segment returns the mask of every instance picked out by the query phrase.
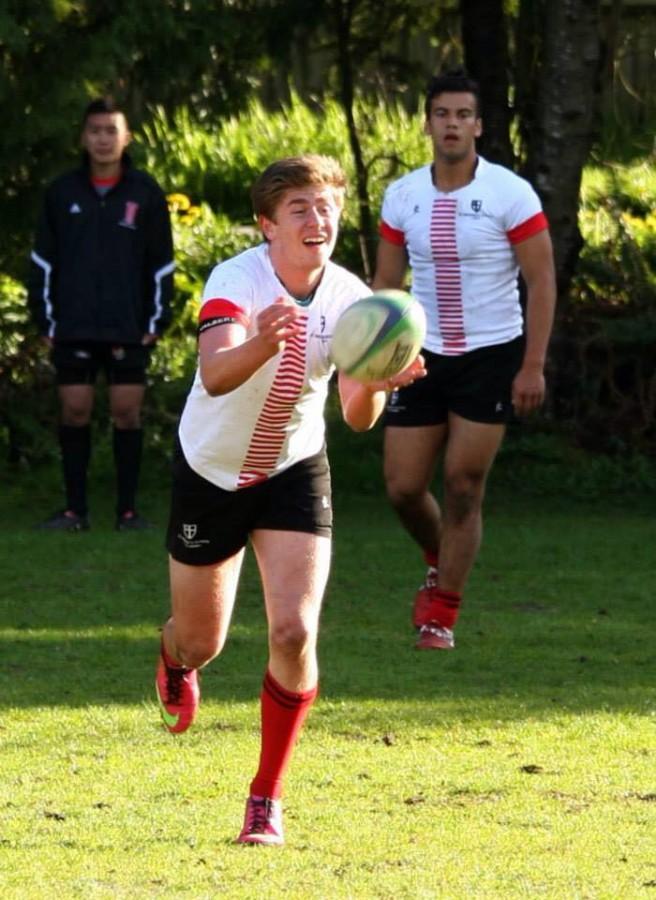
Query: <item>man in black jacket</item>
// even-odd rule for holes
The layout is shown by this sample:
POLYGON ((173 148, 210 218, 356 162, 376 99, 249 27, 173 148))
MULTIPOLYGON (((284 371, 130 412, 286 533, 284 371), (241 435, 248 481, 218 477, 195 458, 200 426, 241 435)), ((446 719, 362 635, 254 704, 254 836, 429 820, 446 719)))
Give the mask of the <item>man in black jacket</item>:
POLYGON ((116 527, 120 530, 142 529, 149 524, 136 512, 135 501, 142 450, 141 415, 150 350, 169 323, 173 283, 173 247, 169 213, 163 192, 149 175, 132 168, 126 150, 131 138, 125 115, 108 98, 91 102, 84 113, 82 133, 83 167, 59 177, 48 186, 31 259, 29 302, 36 325, 50 347, 57 380, 61 415, 59 433, 67 506, 40 525, 44 528, 77 531, 89 528, 86 483, 91 444, 90 425, 97 372, 103 368, 107 378, 117 480, 116 527))

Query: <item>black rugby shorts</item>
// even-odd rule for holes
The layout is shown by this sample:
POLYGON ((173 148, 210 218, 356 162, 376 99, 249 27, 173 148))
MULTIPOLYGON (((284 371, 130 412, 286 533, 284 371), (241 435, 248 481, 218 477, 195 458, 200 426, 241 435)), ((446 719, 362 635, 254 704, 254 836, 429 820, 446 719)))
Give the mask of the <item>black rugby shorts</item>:
POLYGON ((177 440, 173 463, 173 480, 170 515, 166 541, 167 550, 175 560, 190 565, 210 565, 231 557, 245 546, 252 531, 258 529, 296 531, 330 537, 332 529, 332 509, 330 471, 325 448, 314 456, 299 462, 277 475, 252 486, 230 492, 218 487, 193 471, 188 464, 177 440))
POLYGON ((55 368, 57 384, 64 385, 95 384, 99 370, 104 370, 108 384, 116 385, 129 384, 144 384, 152 347, 139 344, 118 344, 99 342, 56 342, 51 351, 51 361, 55 368))
POLYGON ((512 383, 521 365, 524 351, 524 338, 521 336, 507 343, 482 348, 455 356, 445 356, 422 350, 428 375, 406 387, 393 392, 389 396, 383 420, 385 426, 407 427, 436 425, 446 423, 450 412, 473 422, 499 424, 507 423, 512 415, 512 383))

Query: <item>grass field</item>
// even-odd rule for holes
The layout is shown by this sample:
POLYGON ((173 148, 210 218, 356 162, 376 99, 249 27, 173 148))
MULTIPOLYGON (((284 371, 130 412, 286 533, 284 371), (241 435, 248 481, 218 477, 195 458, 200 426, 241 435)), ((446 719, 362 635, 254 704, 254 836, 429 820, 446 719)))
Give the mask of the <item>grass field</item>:
POLYGON ((0 895, 4 898, 505 898, 656 898, 655 517, 648 497, 622 504, 508 496, 499 484, 489 498, 484 546, 471 580, 454 653, 414 652, 409 621, 411 598, 422 572, 418 556, 379 494, 342 485, 336 496, 336 534, 333 573, 324 611, 320 647, 323 688, 293 760, 285 801, 287 844, 283 849, 233 846, 258 751, 258 697, 265 660, 265 631, 256 571, 248 561, 228 647, 204 673, 202 710, 192 731, 175 739, 161 730, 152 687, 159 626, 167 611, 166 564, 162 545, 166 500, 156 465, 144 477, 144 510, 161 526, 147 534, 116 534, 111 528, 111 482, 94 473, 93 531, 79 535, 35 534, 29 526, 58 505, 55 474, 17 473, 0 496, 0 704, 0 895))

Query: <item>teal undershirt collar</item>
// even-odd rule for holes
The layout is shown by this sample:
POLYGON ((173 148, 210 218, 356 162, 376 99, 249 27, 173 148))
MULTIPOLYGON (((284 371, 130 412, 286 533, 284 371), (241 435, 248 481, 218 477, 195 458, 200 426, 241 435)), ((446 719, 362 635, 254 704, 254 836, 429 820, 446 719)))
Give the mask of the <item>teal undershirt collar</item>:
POLYGON ((312 302, 315 296, 320 283, 321 283, 321 279, 310 293, 305 298, 298 298, 291 293, 276 271, 276 276, 287 292, 297 305, 304 307, 308 307, 312 302))

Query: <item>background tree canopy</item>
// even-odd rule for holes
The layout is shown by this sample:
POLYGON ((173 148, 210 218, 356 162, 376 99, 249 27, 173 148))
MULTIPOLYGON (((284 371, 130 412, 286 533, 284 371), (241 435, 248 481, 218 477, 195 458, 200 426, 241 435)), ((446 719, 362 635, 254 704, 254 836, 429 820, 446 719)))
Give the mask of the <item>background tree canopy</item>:
MULTIPOLYGON (((0 397, 21 397, 20 408, 40 368, 23 312, 21 286, 44 182, 76 161, 81 111, 90 97, 111 92, 125 104, 138 139, 136 160, 147 163, 167 190, 184 194, 202 213, 178 224, 179 304, 193 297, 208 265, 249 239, 248 185, 261 166, 278 154, 310 149, 336 153, 349 170, 353 191, 341 250, 347 263, 369 277, 380 198, 388 180, 429 158, 420 134, 420 102, 427 76, 444 67, 464 63, 482 85, 485 130, 480 152, 527 175, 541 194, 553 231, 560 287, 559 319, 552 351, 552 402, 547 414, 575 423, 576 438, 595 444, 655 448, 656 380, 651 359, 656 334, 653 199, 652 135, 656 117, 656 99, 648 87, 654 80, 655 3, 623 3, 616 0, 409 0, 381 3, 367 0, 142 0, 137 5, 123 0, 5 0, 0 6, 0 94, 5 114, 0 173, 3 213, 0 219, 0 306, 0 397)), ((161 370, 174 380, 183 368, 169 354, 161 370)), ((181 309, 179 328, 190 325, 181 309)))

